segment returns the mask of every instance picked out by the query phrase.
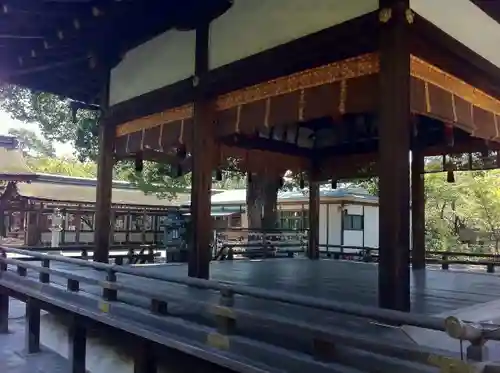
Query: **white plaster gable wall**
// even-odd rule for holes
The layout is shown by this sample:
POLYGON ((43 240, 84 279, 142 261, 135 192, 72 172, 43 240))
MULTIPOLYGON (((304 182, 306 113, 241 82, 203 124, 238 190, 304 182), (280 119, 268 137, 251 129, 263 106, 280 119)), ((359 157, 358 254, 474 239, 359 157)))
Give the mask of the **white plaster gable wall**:
POLYGON ((302 37, 342 23, 378 9, 378 0, 235 0, 231 9, 212 23, 210 39, 210 68, 216 68, 286 43, 302 37))
POLYGON ((170 30, 127 52, 124 58, 111 72, 110 91, 110 106, 119 103, 182 80, 194 75, 195 49, 195 32, 170 30))
POLYGON ((482 10, 469 0, 410 0, 410 5, 412 10, 427 20, 470 49, 491 62, 498 67, 500 67, 500 31, 500 24, 486 14, 482 10))

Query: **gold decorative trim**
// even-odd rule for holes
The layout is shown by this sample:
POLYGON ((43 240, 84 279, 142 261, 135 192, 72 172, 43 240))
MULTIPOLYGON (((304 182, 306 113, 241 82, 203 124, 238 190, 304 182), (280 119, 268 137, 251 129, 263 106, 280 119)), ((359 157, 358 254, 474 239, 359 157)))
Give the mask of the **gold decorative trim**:
POLYGON ((424 81, 432 84, 455 95, 476 106, 488 111, 498 114, 500 114, 500 101, 484 92, 478 89, 456 77, 432 65, 417 57, 412 55, 411 58, 411 75, 424 81))
MULTIPOLYGON (((338 82, 341 84, 341 93, 339 109, 342 113, 345 109, 345 103, 347 92, 347 80, 379 73, 379 62, 378 53, 370 53, 310 69, 232 92, 221 96, 216 101, 216 110, 221 111, 237 107, 237 129, 239 129, 241 106, 250 103, 266 99, 264 125, 268 127, 273 124, 269 122, 271 106, 270 98, 298 91, 303 92, 305 89, 338 82)), ((424 81, 425 85, 426 112, 431 112, 429 92, 429 84, 436 86, 452 94, 453 100, 454 119, 456 120, 455 95, 471 104, 471 112, 475 106, 500 116, 500 101, 454 76, 412 55, 411 60, 411 76, 424 81)), ((192 103, 183 106, 171 109, 127 122, 117 127, 116 136, 120 137, 131 133, 182 120, 192 118, 194 109, 192 103)))
POLYGON ((246 104, 260 100, 290 93, 305 89, 345 80, 378 73, 379 69, 379 63, 378 54, 371 53, 336 62, 316 68, 310 69, 249 87, 220 96, 217 100, 217 110, 225 110, 240 105, 246 104))
POLYGON ((390 8, 384 8, 380 10, 379 15, 379 21, 382 23, 387 23, 392 17, 392 9, 390 8))
POLYGON ((125 123, 118 126, 116 132, 116 136, 119 137, 145 129, 149 129, 163 124, 167 124, 172 122, 191 118, 193 115, 193 104, 189 104, 183 106, 166 110, 160 113, 153 114, 148 116, 136 119, 125 123))

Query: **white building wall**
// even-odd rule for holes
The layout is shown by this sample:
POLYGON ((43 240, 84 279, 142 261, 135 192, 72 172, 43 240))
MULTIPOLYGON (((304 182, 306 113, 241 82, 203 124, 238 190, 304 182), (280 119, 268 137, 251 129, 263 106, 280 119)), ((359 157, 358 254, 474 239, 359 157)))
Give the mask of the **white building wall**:
POLYGON ((341 245, 342 238, 341 235, 341 227, 342 213, 340 204, 333 204, 329 203, 331 204, 327 204, 328 213, 329 217, 328 232, 328 245, 341 245))
POLYGON ((234 0, 233 6, 227 12, 212 23, 210 39, 210 62, 211 68, 216 68, 314 33, 342 23, 378 9, 378 0, 286 0, 286 7, 282 1, 272 0, 234 0))
POLYGON ((129 51, 118 65, 111 72, 109 101, 111 106, 119 103, 180 81, 194 75, 195 49, 195 32, 170 30, 129 51))
MULTIPOLYGON (((214 69, 219 67, 316 32, 342 23, 378 9, 378 0, 286 0, 286 7, 281 0, 235 0, 231 9, 212 23, 210 33, 210 68, 214 69)), ((111 72, 109 104, 114 105, 185 79, 194 75, 195 48, 195 32, 170 30, 127 52, 124 58, 111 72)))
POLYGON ((327 217, 327 205, 325 204, 320 204, 319 213, 319 245, 326 245, 327 243, 327 234, 328 228, 327 224, 329 224, 329 217, 327 217))
POLYGON ((366 247, 379 248, 379 210, 378 206, 365 206, 364 211, 364 246, 366 247))
POLYGON ((500 50, 497 45, 500 45, 500 24, 486 14, 470 0, 410 0, 410 6, 415 12, 435 25, 452 37, 470 49, 499 67, 500 67, 500 50))

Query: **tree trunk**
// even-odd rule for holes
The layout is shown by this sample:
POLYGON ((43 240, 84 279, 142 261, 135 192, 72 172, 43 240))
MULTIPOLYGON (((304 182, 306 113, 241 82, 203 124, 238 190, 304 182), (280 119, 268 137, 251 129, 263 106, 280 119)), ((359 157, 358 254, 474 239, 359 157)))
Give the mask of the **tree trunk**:
POLYGON ((277 218, 277 194, 279 187, 279 181, 278 177, 271 177, 264 173, 253 172, 247 183, 247 194, 246 201, 247 205, 248 225, 248 229, 272 229, 276 228, 277 218))

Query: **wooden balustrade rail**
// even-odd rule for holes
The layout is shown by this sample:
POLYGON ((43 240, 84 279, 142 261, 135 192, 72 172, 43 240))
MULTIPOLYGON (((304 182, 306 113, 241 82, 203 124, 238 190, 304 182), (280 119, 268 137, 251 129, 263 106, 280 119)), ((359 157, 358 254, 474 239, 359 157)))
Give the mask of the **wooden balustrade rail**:
MULTIPOLYGON (((353 359, 351 368, 334 361, 340 348, 349 351, 362 350, 378 356, 381 366, 391 366, 390 371, 406 371, 410 365, 438 367, 444 369, 459 365, 471 372, 478 372, 484 366, 460 361, 459 357, 444 351, 433 350, 415 345, 408 345, 360 334, 330 328, 313 320, 307 321, 281 316, 272 311, 275 304, 283 304, 358 317, 392 325, 411 325, 441 331, 445 330, 444 319, 320 299, 283 292, 197 279, 171 276, 155 273, 139 268, 105 264, 24 250, 0 248, 0 331, 6 332, 8 321, 8 296, 13 295, 26 301, 27 307, 27 352, 39 352, 40 309, 44 304, 73 314, 72 320, 90 319, 131 334, 143 341, 153 343, 191 355, 238 372, 288 371, 293 372, 313 371, 324 372, 370 371, 371 366, 365 366, 366 361, 353 359), (160 290, 166 284, 174 284, 218 293, 218 302, 203 301, 195 297, 160 290), (248 310, 238 305, 242 296, 269 302, 265 310, 248 310), (271 339, 254 333, 256 329, 269 330, 286 331, 287 338, 271 339), (95 277, 58 267, 64 265, 93 269, 105 279, 95 277), (99 288, 100 300, 81 291, 83 286, 99 288), (290 340, 300 341, 300 346, 311 345, 310 350, 290 350, 290 340), (26 261, 7 257, 8 253, 30 256, 40 261, 26 261), (194 309, 204 321, 192 321, 194 309), (190 318, 174 310, 189 309, 190 318), (130 294, 140 298, 141 302, 137 303, 129 298, 130 294), (132 276, 137 280, 125 281, 123 275, 132 276), (252 333, 246 333, 250 322, 252 333), (66 284, 61 288, 61 278, 66 284)), ((71 326, 71 358, 74 372, 85 372, 85 323, 77 323, 71 326)), ((143 373, 143 356, 135 356, 136 372, 143 373)))

